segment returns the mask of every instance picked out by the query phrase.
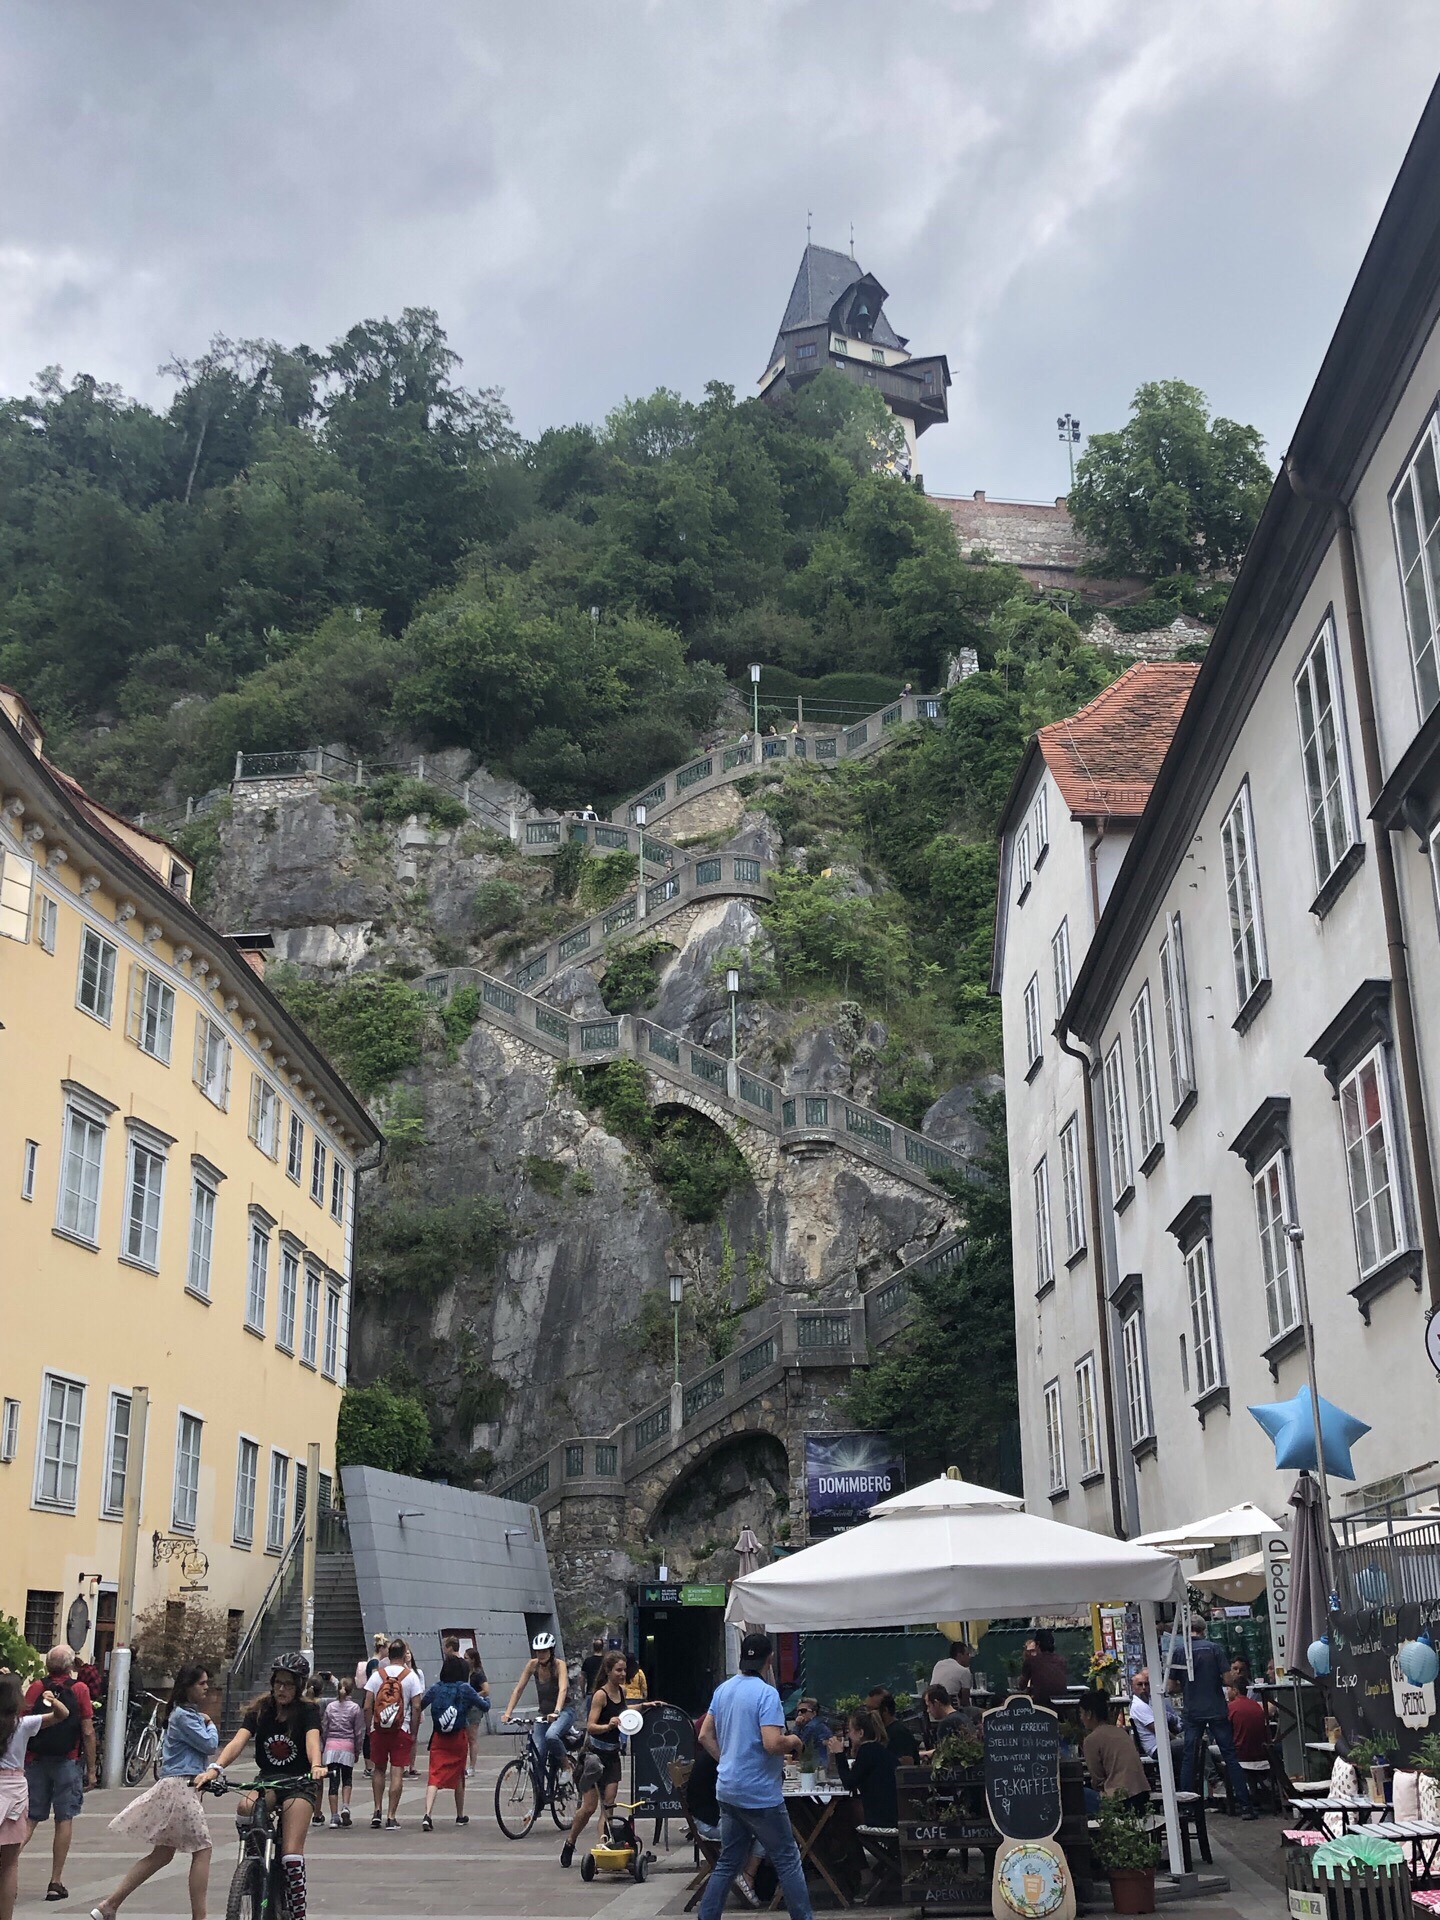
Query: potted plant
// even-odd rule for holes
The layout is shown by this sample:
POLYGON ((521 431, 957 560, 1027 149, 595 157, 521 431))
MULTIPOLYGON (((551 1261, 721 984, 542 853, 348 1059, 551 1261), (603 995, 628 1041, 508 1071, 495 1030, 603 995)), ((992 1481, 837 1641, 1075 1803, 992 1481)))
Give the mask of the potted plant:
POLYGON ((1419 1816, 1422 1820, 1433 1823, 1440 1820, 1440 1732, 1431 1732, 1419 1743, 1414 1756, 1413 1763, 1419 1776, 1419 1816))
POLYGON ((1102 1798, 1094 1851, 1096 1860, 1107 1871, 1115 1913, 1147 1914, 1155 1911, 1155 1869, 1159 1859, 1159 1849, 1121 1795, 1102 1798))
POLYGON ((1385 1785, 1386 1763, 1393 1750, 1393 1741, 1378 1736, 1361 1738, 1351 1745, 1348 1757, 1357 1770, 1367 1770, 1369 1796, 1378 1806, 1385 1803, 1385 1785))
POLYGON ((979 1733, 966 1729, 945 1735, 937 1744, 930 1763, 932 1784, 937 1785, 978 1777, 983 1769, 984 1745, 979 1733))

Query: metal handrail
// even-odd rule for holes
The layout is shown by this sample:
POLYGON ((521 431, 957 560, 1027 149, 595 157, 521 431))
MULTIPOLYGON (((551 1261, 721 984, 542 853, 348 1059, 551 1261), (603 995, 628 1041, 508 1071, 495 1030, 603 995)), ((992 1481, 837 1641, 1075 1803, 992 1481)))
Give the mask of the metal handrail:
POLYGON ((239 1676, 246 1670, 246 1664, 262 1627, 279 1595, 279 1590, 305 1535, 303 1514, 296 1522, 288 1541, 280 1556, 269 1584, 247 1628, 243 1632, 230 1663, 231 1678, 239 1676))

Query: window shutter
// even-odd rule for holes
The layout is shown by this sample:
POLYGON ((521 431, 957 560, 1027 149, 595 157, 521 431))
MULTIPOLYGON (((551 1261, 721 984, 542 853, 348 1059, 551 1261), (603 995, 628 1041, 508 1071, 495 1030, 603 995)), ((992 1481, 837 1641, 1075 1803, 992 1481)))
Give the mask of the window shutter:
POLYGON ((203 1014, 197 1014, 195 1029, 192 1068, 192 1077, 196 1085, 203 1087, 206 1045, 207 1020, 203 1014))
POLYGON ((260 1081, 258 1074, 252 1073, 248 1130, 250 1138, 258 1144, 259 1139, 260 1081))
POLYGON ((138 1044, 140 1038, 142 1006, 146 980, 146 970, 138 963, 132 961, 129 973, 129 990, 126 1029, 127 1037, 138 1044))

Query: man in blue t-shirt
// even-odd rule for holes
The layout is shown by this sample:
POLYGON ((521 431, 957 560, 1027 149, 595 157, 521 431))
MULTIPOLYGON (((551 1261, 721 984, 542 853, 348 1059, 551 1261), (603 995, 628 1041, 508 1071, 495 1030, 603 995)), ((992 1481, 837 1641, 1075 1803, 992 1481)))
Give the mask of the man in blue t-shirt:
POLYGON ((813 1920, 803 1868, 782 1793, 784 1755, 799 1756, 803 1742, 787 1732, 779 1696, 768 1677, 773 1648, 764 1633, 748 1633, 741 1643, 739 1672, 717 1688, 698 1735, 702 1746, 718 1760, 717 1798, 720 1813, 721 1853, 708 1880, 699 1906, 699 1920, 719 1920, 731 1886, 759 1842, 775 1868, 791 1920, 813 1920))

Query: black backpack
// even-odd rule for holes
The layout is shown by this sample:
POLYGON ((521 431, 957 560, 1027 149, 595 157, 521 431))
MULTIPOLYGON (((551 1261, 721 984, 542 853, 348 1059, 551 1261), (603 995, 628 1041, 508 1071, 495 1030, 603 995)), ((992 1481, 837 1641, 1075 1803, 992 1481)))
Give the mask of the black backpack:
MULTIPOLYGON (((73 1681, 48 1676, 41 1682, 42 1692, 47 1689, 67 1708, 67 1717, 33 1736, 28 1747, 29 1755, 47 1758, 67 1758, 79 1752, 82 1736, 82 1716, 73 1681)), ((43 1698, 38 1697, 32 1711, 45 1713, 43 1698)))

